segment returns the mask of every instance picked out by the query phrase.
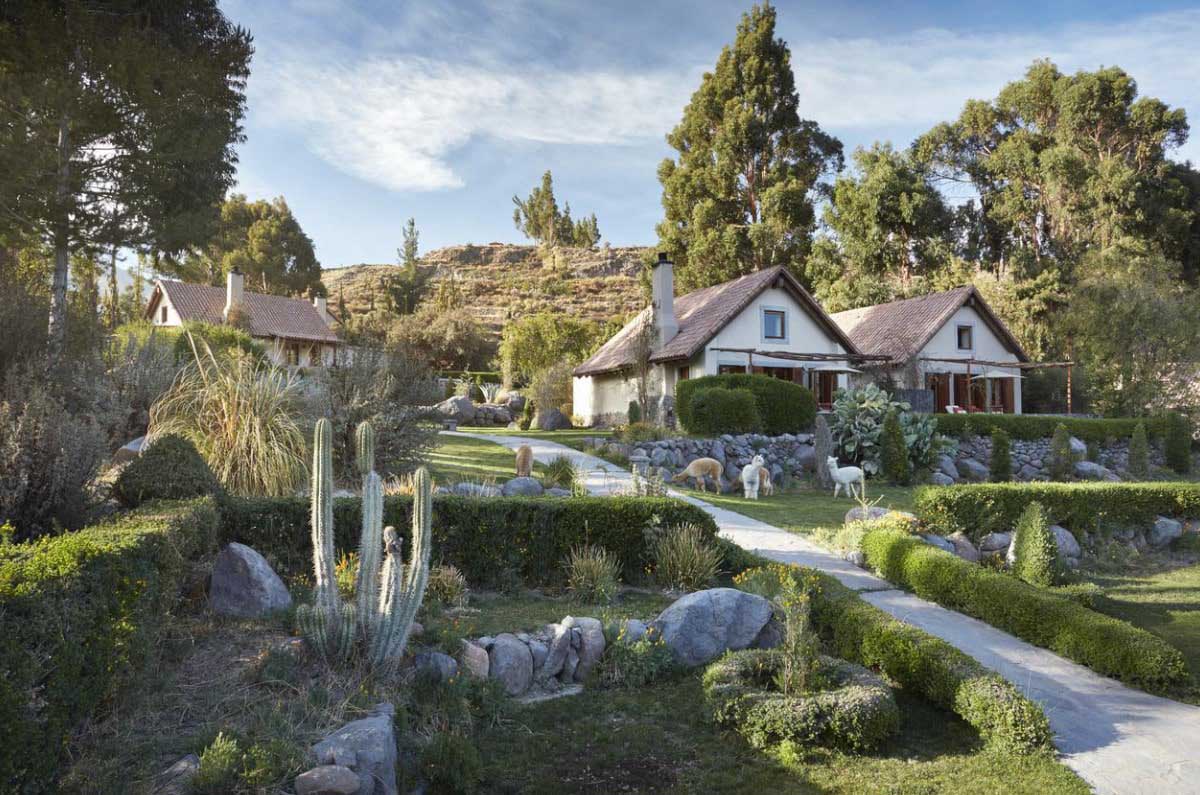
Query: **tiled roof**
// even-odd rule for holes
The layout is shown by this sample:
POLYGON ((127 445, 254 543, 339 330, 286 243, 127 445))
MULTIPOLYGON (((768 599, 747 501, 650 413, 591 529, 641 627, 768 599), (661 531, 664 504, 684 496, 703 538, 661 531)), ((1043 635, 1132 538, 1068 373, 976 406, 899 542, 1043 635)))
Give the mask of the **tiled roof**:
MULTIPOLYGON (((306 300, 272 295, 244 292, 242 305, 249 319, 249 333, 255 337, 272 337, 299 340, 337 343, 340 339, 326 323, 314 305, 306 300)), ((227 291, 222 287, 194 284, 171 280, 160 280, 156 283, 164 290, 182 320, 215 323, 222 323, 227 291)), ((154 310, 154 298, 149 309, 154 310)))
POLYGON ((1022 362, 1029 360, 1013 336, 985 302, 974 286, 966 285, 951 290, 832 314, 832 318, 848 335, 862 353, 887 356, 897 363, 905 362, 916 356, 958 309, 969 302, 984 318, 992 329, 1022 362))
MULTIPOLYGON (((652 362, 690 359, 762 292, 779 280, 813 316, 822 325, 849 350, 855 350, 847 337, 785 268, 778 266, 749 274, 724 283, 695 291, 674 299, 674 309, 679 329, 675 336, 650 356, 652 362)), ((595 375, 616 371, 634 365, 637 330, 648 320, 650 311, 647 307, 603 345, 595 354, 575 369, 576 376, 595 375)))

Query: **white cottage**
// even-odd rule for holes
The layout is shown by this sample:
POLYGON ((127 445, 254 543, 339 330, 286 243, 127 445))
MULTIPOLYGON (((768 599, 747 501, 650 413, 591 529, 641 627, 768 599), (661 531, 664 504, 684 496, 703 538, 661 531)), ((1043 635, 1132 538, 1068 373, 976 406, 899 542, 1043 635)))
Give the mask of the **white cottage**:
POLYGON ((652 303, 574 371, 573 412, 589 424, 626 421, 629 403, 637 398, 636 373, 643 330, 648 322, 651 396, 656 405, 670 405, 678 380, 728 372, 755 372, 803 384, 813 389, 820 404, 830 404, 837 387, 845 385, 851 359, 859 353, 850 339, 786 269, 777 266, 675 298, 672 263, 662 254, 652 271, 652 303))
MULTIPOLYGON (((863 354, 887 357, 881 366, 900 388, 932 390, 935 412, 958 409, 1022 414, 1021 365, 1031 361, 1011 333, 972 285, 951 290, 833 314, 833 318, 863 354)), ((880 372, 867 372, 864 380, 875 380, 880 372)))
POLYGON ((187 322, 224 323, 233 311, 244 313, 250 336, 263 344, 269 358, 277 365, 314 367, 334 365, 341 341, 333 330, 334 320, 328 311, 325 297, 316 297, 311 303, 302 299, 246 292, 244 288, 244 277, 238 270, 228 273, 226 288, 162 279, 156 280, 144 315, 156 326, 177 327, 187 322))

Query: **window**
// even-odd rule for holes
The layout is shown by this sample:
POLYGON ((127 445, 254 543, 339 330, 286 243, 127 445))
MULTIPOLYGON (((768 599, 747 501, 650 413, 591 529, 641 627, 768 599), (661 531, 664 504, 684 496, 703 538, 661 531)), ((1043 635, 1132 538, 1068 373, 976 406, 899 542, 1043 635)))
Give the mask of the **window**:
POLYGON ((689 366, 683 366, 678 368, 677 373, 677 381, 687 380, 690 375, 689 366))
POLYGON ((288 344, 285 349, 286 353, 286 361, 289 366, 299 366, 300 354, 300 349, 298 345, 292 344, 288 344))
POLYGON ((973 350, 973 327, 969 325, 959 325, 957 328, 957 346, 959 350, 973 350))
POLYGON ((722 374, 745 373, 747 368, 743 365, 721 364, 718 367, 718 374, 722 374))
POLYGON ((776 340, 782 340, 786 339, 786 314, 783 310, 769 309, 763 309, 763 335, 764 339, 776 340))
POLYGON ((168 307, 164 304, 161 309, 161 323, 165 324, 168 320, 168 307))

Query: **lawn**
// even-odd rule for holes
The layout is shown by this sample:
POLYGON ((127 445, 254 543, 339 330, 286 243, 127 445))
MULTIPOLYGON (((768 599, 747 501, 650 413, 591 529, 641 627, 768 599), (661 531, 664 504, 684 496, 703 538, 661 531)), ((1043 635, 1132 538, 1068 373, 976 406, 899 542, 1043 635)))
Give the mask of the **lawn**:
MULTIPOLYGON (((714 495, 710 492, 706 494, 690 490, 686 491, 711 503, 808 536, 818 529, 840 527, 848 510, 858 505, 857 501, 840 495, 836 500, 828 489, 819 491, 804 484, 798 484, 785 493, 778 492, 770 497, 760 497, 757 501, 747 500, 739 494, 714 495)), ((871 482, 866 489, 870 502, 880 497, 879 506, 901 510, 911 510, 914 487, 879 486, 871 482)))
POLYGON ((606 438, 612 435, 609 429, 585 429, 576 428, 552 431, 529 430, 525 431, 496 426, 481 426, 479 427, 460 427, 459 431, 500 436, 515 436, 554 441, 576 449, 583 449, 582 440, 586 438, 606 438))
MULTIPOLYGON (((514 452, 490 441, 463 437, 439 435, 438 445, 431 454, 428 465, 435 482, 442 485, 468 480, 473 481, 505 481, 515 476, 514 452)), ((544 466, 535 462, 534 467, 535 473, 542 471, 544 466)))

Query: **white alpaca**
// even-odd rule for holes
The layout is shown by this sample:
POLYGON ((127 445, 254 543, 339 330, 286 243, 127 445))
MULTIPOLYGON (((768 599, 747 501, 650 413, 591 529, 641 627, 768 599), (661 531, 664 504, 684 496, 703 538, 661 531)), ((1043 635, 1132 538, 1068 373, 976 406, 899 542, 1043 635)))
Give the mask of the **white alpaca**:
POLYGON ((865 475, 863 469, 856 467, 839 467, 836 457, 830 456, 827 460, 827 465, 831 476, 834 482, 834 499, 838 496, 840 490, 844 485, 849 497, 855 497, 854 484, 858 483, 861 493, 866 493, 861 489, 865 489, 865 475))
POLYGON ((751 462, 743 467, 742 472, 742 479, 744 490, 744 497, 747 499, 757 500, 758 496, 761 478, 761 470, 765 462, 763 456, 758 455, 753 458, 751 462))

